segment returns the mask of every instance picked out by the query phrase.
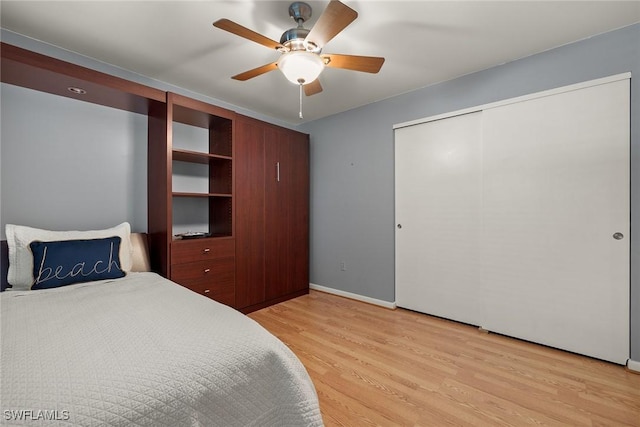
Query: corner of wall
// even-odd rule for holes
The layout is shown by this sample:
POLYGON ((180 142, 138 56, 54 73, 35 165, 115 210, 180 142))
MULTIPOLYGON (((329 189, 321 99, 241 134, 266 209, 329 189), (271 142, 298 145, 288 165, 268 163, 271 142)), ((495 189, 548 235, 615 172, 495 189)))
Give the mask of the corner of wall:
POLYGON ((348 292, 315 284, 311 283, 309 285, 310 289, 335 295, 359 301, 379 306, 384 308, 393 309, 398 308, 395 302, 390 302, 372 298, 348 292))
POLYGON ((627 368, 628 370, 638 374, 640 374, 640 361, 635 361, 631 359, 628 359, 627 364, 627 368))

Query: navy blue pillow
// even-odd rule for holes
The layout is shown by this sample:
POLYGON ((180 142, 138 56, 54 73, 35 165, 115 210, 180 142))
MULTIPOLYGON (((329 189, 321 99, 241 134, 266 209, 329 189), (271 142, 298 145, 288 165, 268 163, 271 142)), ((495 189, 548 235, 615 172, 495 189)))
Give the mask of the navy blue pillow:
POLYGON ((103 239, 73 240, 47 242, 35 241, 29 244, 33 254, 34 266, 33 272, 34 282, 31 289, 35 290, 59 287, 76 283, 119 278, 126 275, 121 268, 119 254, 121 238, 117 236, 103 239))

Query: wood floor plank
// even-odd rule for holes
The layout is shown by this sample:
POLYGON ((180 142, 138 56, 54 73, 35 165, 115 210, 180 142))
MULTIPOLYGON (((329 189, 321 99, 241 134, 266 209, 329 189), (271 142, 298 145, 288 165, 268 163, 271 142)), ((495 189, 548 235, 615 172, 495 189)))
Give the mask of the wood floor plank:
POLYGON ((251 313, 251 317, 281 339, 301 360, 315 384, 326 426, 526 426, 640 426, 640 377, 614 364, 491 333, 483 333, 475 327, 402 309, 392 310, 312 290, 310 294, 251 313))

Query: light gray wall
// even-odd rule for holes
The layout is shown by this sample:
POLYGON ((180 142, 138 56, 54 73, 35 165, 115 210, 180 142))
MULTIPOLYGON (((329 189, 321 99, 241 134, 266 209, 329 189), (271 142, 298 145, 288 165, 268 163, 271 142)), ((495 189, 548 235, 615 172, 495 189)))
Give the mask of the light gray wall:
POLYGON ((631 282, 631 333, 632 359, 640 361, 640 231, 640 158, 640 46, 640 24, 628 27, 486 70, 303 125, 300 130, 311 134, 311 254, 310 279, 312 283, 389 302, 394 301, 394 166, 393 125, 399 123, 624 72, 632 71, 631 187, 632 191, 631 282), (340 261, 346 262, 346 272, 340 269, 340 261))
POLYGON ((0 98, 2 104, 0 141, 1 161, 0 177, 2 201, 0 214, 3 240, 5 224, 9 223, 58 230, 106 228, 125 221, 130 222, 134 231, 147 231, 147 116, 87 103, 2 83, 0 98))

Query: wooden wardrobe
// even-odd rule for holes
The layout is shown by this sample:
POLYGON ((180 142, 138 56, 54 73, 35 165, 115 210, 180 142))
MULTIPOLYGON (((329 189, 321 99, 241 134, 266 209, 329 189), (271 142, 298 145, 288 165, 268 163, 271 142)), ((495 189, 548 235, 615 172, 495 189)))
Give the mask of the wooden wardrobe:
POLYGON ((309 142, 308 135, 250 118, 175 94, 168 94, 167 109, 150 115, 149 166, 149 228, 154 269, 187 288, 247 313, 307 293, 309 288, 309 142), (198 190, 177 189, 176 171, 179 165, 175 162, 205 165, 208 169, 204 180, 208 182, 198 190), (205 148, 197 151, 177 147, 176 123, 204 129, 205 148), (209 237, 186 241, 175 236, 178 231, 200 229, 208 232, 209 237), (184 223, 184 211, 190 215, 200 205, 199 220, 184 223), (191 201, 186 209, 178 210, 182 200, 191 201))
POLYGON ((234 198, 236 205, 236 308, 244 312, 249 312, 281 301, 308 293, 309 278, 309 135, 282 128, 237 114, 235 123, 236 159, 235 167, 236 185, 234 198))

